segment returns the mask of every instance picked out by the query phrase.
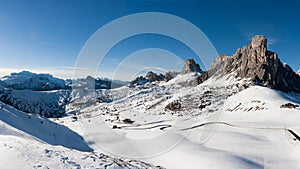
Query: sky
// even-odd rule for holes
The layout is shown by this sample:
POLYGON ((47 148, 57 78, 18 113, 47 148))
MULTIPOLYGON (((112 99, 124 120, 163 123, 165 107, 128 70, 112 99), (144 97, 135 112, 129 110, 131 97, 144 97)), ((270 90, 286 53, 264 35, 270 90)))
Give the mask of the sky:
MULTIPOLYGON (((281 61, 288 63, 295 71, 300 69, 299 55, 300 39, 300 2, 296 0, 279 1, 269 0, 263 1, 259 0, 245 1, 238 0, 219 1, 209 0, 201 1, 191 0, 187 1, 173 0, 162 1, 156 0, 147 1, 139 0, 130 1, 124 0, 42 0, 30 0, 26 1, 20 0, 0 0, 0 76, 23 70, 27 70, 38 73, 49 73, 62 78, 72 78, 77 61, 84 46, 88 40, 97 30, 121 17, 142 12, 158 12, 165 13, 180 17, 196 26, 210 41, 218 54, 232 55, 236 49, 248 44, 253 36, 259 34, 265 35, 269 42, 268 49, 277 52, 281 61)), ((159 64, 156 71, 162 63, 166 66, 159 70, 163 72, 167 69, 181 70, 184 59, 193 58, 199 62, 203 69, 207 69, 209 65, 203 65, 201 58, 185 44, 171 37, 154 34, 143 34, 127 38, 116 44, 107 54, 99 65, 96 75, 111 78, 117 73, 119 79, 123 80, 155 66, 154 62, 159 64), (135 65, 139 65, 134 70, 128 71, 135 65), (144 60, 146 63, 141 62, 134 62, 134 60, 144 60), (139 57, 148 57, 148 59, 137 59, 139 57), (147 62, 150 66, 144 66, 147 62)), ((109 39, 102 39, 98 42, 100 46, 106 43, 109 39)), ((122 27, 116 29, 122 31, 122 27)), ((170 26, 170 31, 174 30, 170 26)))

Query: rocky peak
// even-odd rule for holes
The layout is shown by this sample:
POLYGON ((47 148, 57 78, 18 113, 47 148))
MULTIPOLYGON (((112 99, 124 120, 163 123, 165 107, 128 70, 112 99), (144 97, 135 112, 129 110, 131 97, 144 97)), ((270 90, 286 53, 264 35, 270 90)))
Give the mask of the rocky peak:
POLYGON ((187 59, 185 62, 184 68, 182 69, 181 74, 186 74, 192 72, 202 72, 201 68, 200 68, 199 64, 195 64, 197 63, 192 59, 187 59))
POLYGON ((297 72, 297 73, 300 77, 300 68, 297 72))
POLYGON ((214 61, 212 65, 208 71, 203 73, 199 78, 199 83, 201 83, 207 79, 213 76, 221 76, 229 74, 234 74, 236 77, 252 79, 253 83, 273 88, 281 91, 288 92, 293 92, 300 93, 300 77, 286 64, 281 62, 278 57, 277 53, 267 50, 267 40, 263 35, 258 35, 253 38, 249 45, 242 48, 237 49, 236 53, 231 56, 221 55, 214 61))
POLYGON ((257 35, 253 37, 251 42, 250 44, 252 45, 249 45, 253 48, 259 49, 257 48, 263 49, 267 49, 267 39, 262 35, 257 35))
POLYGON ((149 71, 145 77, 147 79, 151 82, 156 81, 163 81, 165 78, 166 77, 162 74, 157 74, 151 71, 149 71))
POLYGON ((157 74, 151 71, 149 71, 146 75, 145 77, 141 76, 138 77, 132 81, 131 81, 129 85, 132 86, 139 85, 143 85, 149 82, 160 81, 161 81, 165 80, 165 76, 162 74, 157 74))

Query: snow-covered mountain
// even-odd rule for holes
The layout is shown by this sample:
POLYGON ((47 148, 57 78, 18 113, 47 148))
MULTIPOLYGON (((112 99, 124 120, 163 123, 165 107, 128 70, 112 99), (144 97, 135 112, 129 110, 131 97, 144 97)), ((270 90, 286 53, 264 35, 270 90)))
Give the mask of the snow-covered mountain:
POLYGON ((41 91, 24 90, 15 90, 11 89, 3 88, 0 87, 0 101, 12 106, 19 110, 27 113, 36 114, 46 117, 62 117, 66 112, 65 107, 69 100, 69 97, 70 91, 66 90, 48 91, 39 92, 41 91))
POLYGON ((126 82, 118 81, 114 81, 107 79, 94 78, 90 76, 86 78, 82 78, 74 80, 65 80, 56 78, 49 74, 37 74, 25 71, 18 73, 12 73, 9 75, 2 77, 0 81, 0 101, 12 106, 19 110, 29 113, 38 114, 45 117, 60 117, 65 115, 66 111, 65 107, 68 102, 72 100, 71 96, 75 96, 77 93, 71 90, 77 87, 85 89, 85 88, 106 89, 118 87, 128 84, 126 82))
POLYGON ((96 78, 89 76, 85 78, 73 79, 74 80, 69 79, 65 80, 54 77, 52 75, 48 74, 38 74, 27 71, 21 71, 23 72, 16 73, 12 73, 9 75, 5 76, 0 79, 0 86, 5 86, 3 87, 11 88, 17 90, 27 90, 42 91, 46 91, 64 89, 70 89, 73 87, 80 87, 84 86, 88 88, 91 87, 97 89, 106 89, 119 87, 128 84, 128 82, 124 82, 119 80, 112 80, 105 78, 96 78))
POLYGON ((128 82, 124 82, 119 80, 113 80, 106 78, 95 78, 91 76, 87 76, 86 78, 82 78, 71 80, 68 82, 68 86, 70 86, 74 89, 78 88, 83 89, 108 89, 120 87, 128 84, 128 82))
POLYGON ((54 90, 57 89, 65 89, 66 85, 64 80, 56 78, 51 75, 47 74, 37 74, 25 71, 18 73, 11 73, 11 75, 5 76, 1 78, 3 83, 0 86, 0 101, 12 106, 21 111, 28 113, 40 115, 46 117, 60 117, 66 114, 65 106, 69 100, 69 95, 71 91, 67 90, 54 90))
POLYGON ((52 90, 65 89, 66 87, 65 81, 61 79, 53 77, 52 75, 48 74, 37 74, 26 71, 21 71, 23 72, 16 73, 12 73, 9 75, 3 77, 2 76, 1 81, 5 83, 1 85, 3 86, 18 90, 22 90, 29 89, 27 90, 47 91, 52 90))

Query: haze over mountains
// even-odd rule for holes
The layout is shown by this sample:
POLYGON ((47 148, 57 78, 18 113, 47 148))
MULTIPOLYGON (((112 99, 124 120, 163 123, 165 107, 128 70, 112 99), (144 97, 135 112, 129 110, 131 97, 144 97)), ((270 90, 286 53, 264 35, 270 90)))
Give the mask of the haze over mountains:
POLYGON ((117 86, 111 87, 115 81, 88 76, 82 79, 66 80, 56 78, 48 74, 36 74, 28 72, 13 73, 2 78, 0 82, 0 147, 4 154, 9 154, 9 158, 4 155, 0 155, 0 168, 6 167, 21 168, 25 166, 29 168, 161 168, 281 168, 300 168, 299 130, 300 110, 300 75, 294 72, 287 64, 282 62, 276 52, 268 51, 267 46, 267 40, 263 35, 254 36, 248 45, 238 49, 234 55, 230 56, 223 54, 216 59, 208 70, 202 70, 199 65, 192 59, 188 59, 180 72, 176 72, 172 70, 164 74, 157 74, 152 70, 144 76, 137 77, 128 84, 118 82, 117 86), (13 164, 18 159, 21 165, 13 164))

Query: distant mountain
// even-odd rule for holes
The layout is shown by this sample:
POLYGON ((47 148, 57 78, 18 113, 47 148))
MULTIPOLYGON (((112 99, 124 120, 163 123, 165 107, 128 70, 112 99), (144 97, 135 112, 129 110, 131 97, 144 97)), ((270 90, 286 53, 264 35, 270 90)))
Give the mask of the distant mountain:
POLYGON ((128 84, 130 82, 127 82, 119 80, 113 80, 106 78, 95 78, 91 76, 87 76, 86 78, 80 78, 72 80, 66 80, 66 81, 68 85, 69 86, 75 89, 77 88, 78 89, 108 89, 120 87, 128 84))
POLYGON ((7 85, 1 80, 0 81, 0 86, 4 87, 5 86, 7 85))
POLYGON ((23 72, 16 73, 12 73, 9 75, 5 76, 0 80, 3 82, 2 85, 3 86, 17 90, 21 90, 28 89, 26 90, 46 91, 53 90, 64 89, 67 87, 65 81, 62 79, 56 78, 49 74, 38 74, 27 71, 21 71, 23 72))
POLYGON ((182 74, 182 75, 190 73, 195 72, 201 73, 202 71, 199 65, 192 59, 187 59, 185 62, 185 64, 181 72, 170 71, 165 74, 166 75, 161 74, 157 74, 151 71, 149 71, 145 77, 141 76, 137 77, 137 78, 130 82, 130 86, 137 85, 143 85, 149 82, 160 81, 168 81, 172 79, 178 75, 178 74, 182 74))
POLYGON ((193 72, 197 72, 201 73, 202 71, 199 65, 200 64, 198 64, 192 59, 187 59, 185 62, 184 68, 182 69, 181 74, 185 74, 193 72))
POLYGON ((66 109, 65 111, 65 106, 70 98, 69 97, 70 92, 68 90, 46 91, 40 92, 42 91, 20 90, 15 90, 13 89, 0 87, 0 101, 1 101, 19 110, 27 113, 38 114, 45 117, 61 117, 65 115, 66 109))
MULTIPOLYGON (((65 116, 66 110, 65 106, 71 101, 73 96, 80 92, 77 90, 71 91, 72 87, 82 89, 106 89, 114 88, 122 86, 128 84, 128 83, 120 81, 114 81, 107 79, 94 78, 90 76, 74 80, 65 80, 56 78, 49 74, 37 74, 26 71, 24 71, 17 73, 12 73, 8 76, 4 76, 0 81, 0 101, 1 101, 21 111, 29 113, 38 114, 45 117, 60 117, 65 116)), ((83 90, 82 93, 87 92, 83 90)))
POLYGON ((52 75, 48 74, 38 74, 27 71, 21 71, 23 72, 16 73, 12 73, 9 75, 5 76, 0 79, 0 86, 1 86, 17 90, 27 90, 42 91, 46 91, 64 89, 72 89, 72 87, 79 87, 99 89, 107 89, 119 87, 125 85, 126 85, 130 82, 126 82, 118 80, 111 80, 107 78, 95 78, 91 76, 87 76, 86 78, 73 79, 75 80, 69 79, 65 80, 54 77, 52 75))
POLYGON ((300 68, 297 72, 297 73, 300 77, 300 68))
POLYGON ((236 77, 245 78, 249 79, 255 84, 264 86, 279 90, 285 92, 293 92, 300 93, 300 77, 286 64, 280 61, 278 57, 277 53, 267 50, 267 40, 264 36, 258 35, 253 37, 251 43, 247 46, 238 49, 234 55, 230 56, 225 55, 221 55, 215 60, 211 66, 208 71, 204 72, 199 78, 198 82, 201 83, 211 77, 219 77, 230 74, 236 77))
POLYGON ((130 86, 143 85, 150 82, 161 81, 168 81, 172 79, 177 76, 178 72, 168 72, 164 75, 160 73, 161 74, 157 74, 151 71, 150 71, 145 75, 147 76, 140 76, 135 79, 129 83, 130 86))

